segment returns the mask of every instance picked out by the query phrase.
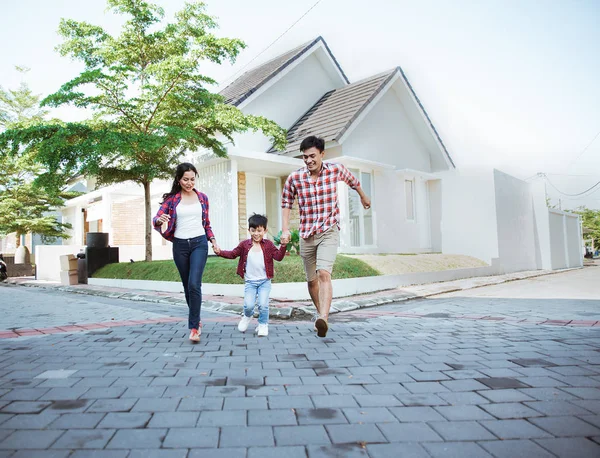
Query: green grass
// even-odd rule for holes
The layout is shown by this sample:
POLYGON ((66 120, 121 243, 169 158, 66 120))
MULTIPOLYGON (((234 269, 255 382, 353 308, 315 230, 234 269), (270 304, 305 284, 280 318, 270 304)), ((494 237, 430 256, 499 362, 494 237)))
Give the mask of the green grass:
MULTIPOLYGON (((94 273, 93 278, 131 279, 142 280, 181 281, 173 260, 161 261, 109 264, 94 273)), ((230 260, 214 256, 209 256, 203 275, 203 283, 234 284, 240 284, 244 281, 236 273, 238 259, 230 260)), ((382 274, 362 261, 338 254, 334 266, 332 279, 352 278, 381 275, 382 274)), ((275 263, 275 274, 274 283, 295 282, 304 282, 306 279, 301 258, 296 255, 285 256, 283 261, 275 263)))

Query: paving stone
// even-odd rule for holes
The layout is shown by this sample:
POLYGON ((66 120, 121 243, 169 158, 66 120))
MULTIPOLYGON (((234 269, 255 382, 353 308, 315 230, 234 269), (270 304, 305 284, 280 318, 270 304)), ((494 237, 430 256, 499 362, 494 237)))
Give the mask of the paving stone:
POLYGON ((529 439, 551 437, 551 435, 545 431, 524 420, 514 419, 516 420, 504 420, 482 421, 479 423, 489 430, 500 439, 529 439))
POLYGON ((389 442, 418 442, 441 441, 442 439, 431 427, 424 423, 386 423, 377 425, 379 428, 389 442))
POLYGON ((205 397, 245 397, 245 386, 207 386, 205 392, 205 397))
POLYGON ((405 406, 427 406, 446 405, 449 403, 443 399, 435 394, 412 394, 408 395, 398 395, 397 397, 401 402, 405 406))
POLYGON ((496 390, 490 390, 478 391, 478 393, 493 402, 498 403, 508 402, 510 403, 515 402, 530 401, 534 399, 530 396, 526 395, 526 394, 519 390, 513 389, 500 389, 496 390))
POLYGON ((449 392, 447 393, 438 393, 437 395, 449 404, 454 405, 477 405, 486 404, 491 402, 485 398, 478 393, 470 392, 449 392))
POLYGON ((430 458, 430 455, 420 444, 402 443, 402 445, 394 444, 367 444, 367 449, 368 453, 371 458, 430 458))
POLYGON ((557 437, 586 437, 600 435, 600 429, 575 417, 569 416, 551 417, 535 418, 529 419, 532 423, 557 437))
MULTIPOLYGON (((67 450, 20 450, 13 454, 13 451, 0 451, 0 456, 3 458, 8 458, 10 455, 10 458, 65 458, 70 457, 77 456, 78 450, 71 455, 71 451, 67 450)), ((121 456, 117 456, 116 458, 121 458, 121 456)))
POLYGON ((308 458, 368 458, 368 456, 365 448, 357 444, 335 444, 333 445, 313 445, 307 447, 308 453, 308 458))
POLYGON ((473 458, 492 458, 492 456, 484 449, 475 443, 463 442, 444 442, 442 443, 424 443, 422 445, 429 453, 433 458, 462 458, 466 457, 473 458))
POLYGON ((65 449, 103 449, 115 432, 113 429, 76 429, 67 431, 52 445, 52 448, 65 449))
POLYGON ((50 388, 17 388, 8 391, 2 396, 1 401, 33 401, 37 400, 50 390, 50 388))
POLYGON ((521 388, 527 388, 528 386, 518 380, 513 378, 503 377, 490 377, 486 378, 476 378, 475 380, 483 384, 492 389, 498 389, 521 388))
POLYGON ((17 430, 28 429, 44 429, 51 423, 57 419, 59 415, 45 413, 38 414, 23 414, 14 416, 2 424, 1 429, 13 429, 17 430))
POLYGON ((293 409, 280 409, 278 410, 268 410, 264 411, 260 410, 252 410, 248 411, 248 426, 277 426, 296 425, 297 423, 295 413, 293 409))
POLYGON ((224 403, 224 399, 215 397, 213 398, 204 398, 186 399, 182 399, 180 403, 177 408, 177 411, 192 411, 217 410, 221 410, 224 403))
POLYGON ((272 429, 259 426, 248 426, 246 427, 230 426, 221 428, 220 447, 247 447, 274 446, 274 439, 272 429))
POLYGON ((537 439, 535 442, 542 447, 547 450, 562 458, 597 458, 600 454, 600 445, 597 444, 590 440, 582 438, 556 438, 552 439, 537 439))
POLYGON ((542 448, 533 441, 525 440, 503 440, 501 441, 484 441, 479 443, 479 445, 491 453, 494 457, 501 458, 514 458, 518 457, 529 458, 551 458, 555 456, 542 448))
POLYGON ((415 382, 413 383, 403 383, 402 385, 410 392, 416 394, 446 392, 450 390, 438 382, 415 382))
POLYGON ((432 422, 428 424, 434 430, 446 441, 468 441, 491 440, 496 438, 490 432, 477 423, 472 421, 456 421, 454 422, 432 422))
POLYGON ((329 437, 323 425, 310 425, 308 426, 278 426, 274 427, 274 432, 275 442, 279 445, 311 445, 330 444, 329 437))
POLYGON ((87 412, 126 412, 132 409, 135 404, 138 400, 133 398, 129 399, 108 399, 98 400, 94 401, 92 405, 87 409, 87 412))
POLYGON ((555 388, 528 388, 519 390, 525 394, 533 398, 533 400, 547 401, 566 400, 576 400, 577 397, 561 389, 555 388))
POLYGON ((375 424, 352 424, 350 425, 327 425, 326 428, 333 443, 336 444, 363 442, 369 443, 376 442, 383 442, 387 441, 375 424))
MULTIPOLYGON (((73 452, 73 454, 69 455, 69 458, 124 458, 133 456, 129 452, 129 450, 107 450, 89 449, 87 450, 77 450, 73 452)), ((154 455, 151 450, 147 457, 157 457, 161 455, 154 455)))
POLYGON ((360 407, 389 407, 400 406, 403 404, 397 398, 391 395, 358 395, 354 396, 360 407))
POLYGON ((27 413, 36 414, 41 412, 52 404, 50 402, 20 401, 14 401, 0 409, 1 413, 13 413, 18 414, 27 413))
POLYGON ((523 404, 536 410, 548 416, 573 415, 585 415, 590 414, 590 411, 567 401, 534 401, 530 402, 524 402, 523 404))
POLYGON ((61 415, 46 428, 49 429, 91 429, 97 426, 105 415, 104 413, 68 413, 61 415))
POLYGON ((443 421, 446 419, 434 409, 430 407, 393 407, 388 409, 399 421, 408 423, 413 422, 443 421))
POLYGON ((0 449, 6 450, 35 449, 44 449, 49 448, 51 444, 55 442, 65 431, 59 430, 24 430, 13 432, 0 443, 0 449))
POLYGON ((148 424, 147 428, 177 428, 192 427, 196 426, 199 417, 199 413, 193 412, 183 412, 158 412, 153 414, 152 418, 148 424))
POLYGON ((197 428, 173 428, 169 429, 163 443, 163 448, 216 448, 219 443, 219 429, 210 427, 199 427, 197 428))
POLYGON ((278 446, 273 448, 259 447, 253 447, 248 449, 248 458, 283 458, 281 457, 290 458, 306 458, 306 449, 302 446, 278 446))
MULTIPOLYGON (((126 458, 186 458, 188 455, 188 449, 170 450, 150 450, 147 449, 143 450, 132 450, 126 458)), ((108 453, 113 453, 116 451, 112 450, 108 453)), ((207 451, 202 451, 205 453, 207 451)))
POLYGON ((144 398, 137 401, 131 410, 133 412, 173 412, 177 409, 180 399, 178 398, 162 398, 158 399, 144 398))
POLYGON ((350 423, 378 423, 397 422, 398 420, 387 408, 346 408, 342 411, 350 423))
POLYGON ((359 406, 353 396, 347 395, 331 395, 325 396, 319 395, 311 396, 312 401, 317 408, 332 408, 353 407, 357 407, 359 406))
POLYGON ((260 397, 248 398, 233 397, 229 398, 225 398, 225 402, 223 408, 225 410, 243 410, 264 409, 268 409, 267 398, 263 396, 260 397))
POLYGON ((498 404, 491 404, 481 405, 480 407, 495 417, 501 419, 505 419, 537 417, 543 416, 543 414, 520 403, 500 403, 498 404))
POLYGON ((465 406, 436 406, 435 410, 448 420, 452 421, 473 420, 480 420, 493 419, 493 417, 477 406, 471 405, 467 405, 465 406))
POLYGON ((268 405, 270 409, 295 408, 293 409, 308 408, 313 408, 315 407, 309 396, 268 396, 268 405))
POLYGON ((106 449, 159 449, 167 433, 167 429, 149 429, 145 430, 139 429, 126 429, 122 430, 118 430, 107 445, 106 449))
POLYGON ((296 409, 296 413, 298 421, 298 424, 302 425, 325 424, 346 424, 347 420, 340 409, 326 408, 316 408, 314 409, 296 409))
MULTIPOLYGON (((210 449, 210 458, 247 458, 246 448, 223 448, 219 449, 210 449)), ((206 449, 191 449, 187 458, 207 458, 207 453, 206 449)))

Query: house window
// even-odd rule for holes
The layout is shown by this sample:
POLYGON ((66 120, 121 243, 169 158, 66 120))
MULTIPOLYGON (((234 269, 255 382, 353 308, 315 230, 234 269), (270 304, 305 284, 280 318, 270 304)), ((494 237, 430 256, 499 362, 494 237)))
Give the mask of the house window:
POLYGON ((414 180, 405 180, 405 185, 406 207, 406 219, 409 221, 415 221, 415 201, 414 184, 414 180))
MULTIPOLYGON (((375 244, 374 238, 373 219, 372 208, 364 209, 361 203, 359 195, 355 191, 350 191, 348 195, 349 220, 351 244, 352 247, 370 246, 375 244)), ((372 189, 372 173, 368 172, 362 172, 355 169, 350 169, 351 173, 358 178, 364 191, 371 199, 373 198, 372 189)))

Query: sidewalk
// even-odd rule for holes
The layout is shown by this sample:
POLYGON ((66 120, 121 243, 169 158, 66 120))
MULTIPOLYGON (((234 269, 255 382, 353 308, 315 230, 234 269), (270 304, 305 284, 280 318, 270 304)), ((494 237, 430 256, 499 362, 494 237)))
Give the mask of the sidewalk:
MULTIPOLYGON (((375 293, 354 296, 332 301, 331 315, 332 314, 388 304, 414 299, 420 299, 446 293, 471 289, 564 272, 575 269, 566 269, 555 271, 541 270, 520 272, 494 276, 480 277, 399 288, 375 293)), ((8 283, 15 285, 59 290, 72 293, 123 299, 138 301, 186 306, 183 293, 150 292, 146 290, 137 290, 112 287, 85 285, 64 286, 58 283, 36 280, 29 277, 8 278, 8 283)), ((300 319, 307 318, 313 315, 315 309, 310 301, 289 301, 275 298, 271 298, 270 309, 270 319, 300 319)), ((243 298, 230 296, 217 296, 203 295, 203 309, 218 312, 238 315, 242 313, 243 307, 243 298)))

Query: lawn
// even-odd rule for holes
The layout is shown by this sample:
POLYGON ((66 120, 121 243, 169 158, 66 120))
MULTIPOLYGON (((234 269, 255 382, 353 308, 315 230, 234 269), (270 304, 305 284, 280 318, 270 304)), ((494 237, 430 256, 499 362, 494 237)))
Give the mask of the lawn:
MULTIPOLYGON (((179 274, 172 260, 160 261, 109 264, 95 272, 93 278, 99 278, 130 279, 143 280, 180 281, 179 274)), ((203 283, 234 284, 240 284, 244 281, 236 274, 238 260, 230 260, 210 255, 203 276, 203 283)), ((378 271, 360 260, 338 254, 333 271, 333 279, 351 278, 381 275, 378 271)), ((280 262, 275 262, 275 274, 274 283, 293 282, 306 282, 301 258, 296 255, 288 255, 280 262)))

